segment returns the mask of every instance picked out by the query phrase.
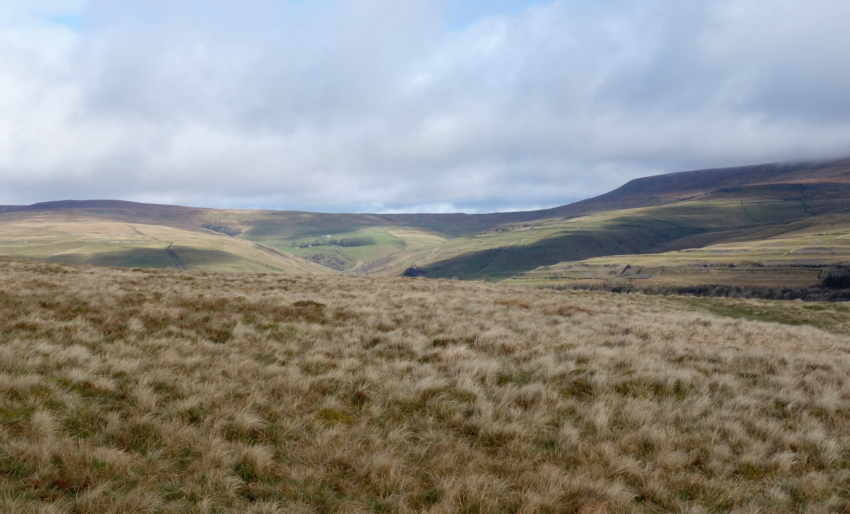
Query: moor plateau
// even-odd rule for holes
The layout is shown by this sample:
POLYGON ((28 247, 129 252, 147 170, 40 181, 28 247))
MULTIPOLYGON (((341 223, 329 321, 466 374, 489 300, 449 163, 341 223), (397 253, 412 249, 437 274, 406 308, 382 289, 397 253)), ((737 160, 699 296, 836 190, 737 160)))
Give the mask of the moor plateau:
POLYGON ((845 305, 741 300, 723 312, 713 299, 688 299, 595 292, 567 292, 479 282, 330 275, 284 275, 272 273, 224 273, 83 267, 3 258, 0 269, 0 511, 12 513, 188 512, 481 512, 837 512, 850 506, 850 380, 850 311, 845 305), (772 322, 741 320, 737 313, 748 310, 772 322))

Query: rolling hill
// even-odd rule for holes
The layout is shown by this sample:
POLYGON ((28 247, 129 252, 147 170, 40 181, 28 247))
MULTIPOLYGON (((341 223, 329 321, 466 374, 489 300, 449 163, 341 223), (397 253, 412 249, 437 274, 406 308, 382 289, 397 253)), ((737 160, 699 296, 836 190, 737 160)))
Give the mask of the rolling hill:
MULTIPOLYGON (((604 195, 556 208, 524 212, 481 214, 344 214, 289 211, 224 210, 103 200, 45 202, 27 206, 0 206, 0 254, 71 263, 140 268, 181 268, 204 271, 264 271, 288 273, 351 273, 380 276, 398 276, 406 272, 427 277, 469 280, 515 280, 526 284, 588 278, 591 269, 592 280, 646 280, 648 275, 686 281, 716 279, 696 272, 706 267, 755 270, 787 268, 789 273, 771 275, 776 283, 813 284, 824 270, 846 267, 848 260, 841 246, 833 242, 830 249, 817 248, 817 240, 850 233, 850 159, 813 163, 785 163, 683 172, 636 179, 604 195), (353 246, 339 243, 354 240, 369 243, 353 246), (729 263, 731 254, 741 258, 729 263)), ((721 280, 735 280, 746 275, 738 273, 721 280)))

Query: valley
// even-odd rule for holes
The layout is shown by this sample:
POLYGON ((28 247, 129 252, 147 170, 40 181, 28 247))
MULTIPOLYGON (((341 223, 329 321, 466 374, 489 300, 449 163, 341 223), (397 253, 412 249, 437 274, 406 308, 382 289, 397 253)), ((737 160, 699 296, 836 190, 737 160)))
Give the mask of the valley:
POLYGON ((465 280, 505 281, 533 285, 586 281, 666 283, 688 285, 712 283, 745 286, 766 285, 811 288, 828 272, 840 273, 849 266, 844 236, 850 234, 850 159, 821 163, 780 164, 687 172, 638 179, 597 198, 541 211, 482 214, 344 214, 283 211, 227 210, 141 204, 115 201, 62 201, 23 207, 0 207, 0 254, 68 263, 137 268, 178 268, 200 271, 261 271, 322 274, 337 273, 382 276, 407 275, 465 280))

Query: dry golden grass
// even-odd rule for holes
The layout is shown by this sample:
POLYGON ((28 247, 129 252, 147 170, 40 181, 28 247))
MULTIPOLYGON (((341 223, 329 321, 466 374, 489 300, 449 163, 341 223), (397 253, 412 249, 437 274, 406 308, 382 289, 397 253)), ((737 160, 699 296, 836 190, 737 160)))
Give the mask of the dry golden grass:
POLYGON ((215 274, 86 268, 2 258, 0 262, 0 513, 200 512, 818 512, 847 511, 850 482, 850 339, 816 329, 737 320, 678 310, 662 298, 535 290, 491 284, 346 276, 298 277, 270 274, 215 274))

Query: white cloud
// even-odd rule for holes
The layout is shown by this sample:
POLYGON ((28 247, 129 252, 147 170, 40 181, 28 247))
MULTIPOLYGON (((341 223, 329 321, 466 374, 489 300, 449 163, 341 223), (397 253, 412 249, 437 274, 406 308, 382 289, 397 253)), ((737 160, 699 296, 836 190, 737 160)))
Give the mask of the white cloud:
POLYGON ((215 206, 239 206, 326 210, 500 210, 561 204, 608 190, 635 176, 702 167, 850 155, 850 68, 846 54, 850 37, 840 24, 850 16, 850 5, 843 1, 737 0, 679 2, 672 0, 558 1, 508 14, 485 17, 458 30, 446 29, 438 0, 327 0, 292 3, 269 0, 233 1, 57 2, 7 4, 0 12, 0 203, 10 204, 69 198, 117 198, 215 206), (56 16, 79 16, 77 30, 51 20, 56 16))

